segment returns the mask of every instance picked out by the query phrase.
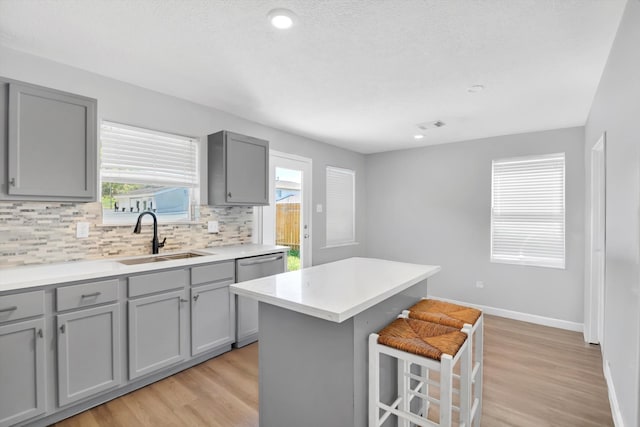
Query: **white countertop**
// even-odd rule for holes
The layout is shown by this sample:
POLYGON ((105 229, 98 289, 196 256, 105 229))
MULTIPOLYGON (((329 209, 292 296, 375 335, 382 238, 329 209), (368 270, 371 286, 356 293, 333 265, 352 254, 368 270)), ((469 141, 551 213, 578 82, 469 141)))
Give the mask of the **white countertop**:
MULTIPOLYGON (((78 261, 50 264, 24 266, 5 269, 0 269, 0 293, 55 284, 104 278, 114 276, 126 275, 163 269, 181 267, 267 254, 286 251, 290 248, 282 246, 247 244, 248 245, 232 245, 201 249, 187 250, 203 255, 198 257, 158 262, 130 265, 119 263, 118 260, 144 258, 152 255, 118 258, 106 258, 102 260, 78 261)), ((185 252, 186 250, 170 252, 161 252, 159 256, 185 252)))
POLYGON ((404 263, 370 258, 360 258, 356 257, 304 269, 239 283, 230 286, 231 292, 304 314, 340 323, 429 277, 441 270, 439 266, 404 263))

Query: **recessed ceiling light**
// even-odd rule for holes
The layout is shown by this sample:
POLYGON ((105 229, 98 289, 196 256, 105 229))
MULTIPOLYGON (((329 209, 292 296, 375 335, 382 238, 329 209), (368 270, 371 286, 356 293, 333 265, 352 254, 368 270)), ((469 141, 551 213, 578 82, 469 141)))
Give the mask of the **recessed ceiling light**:
POLYGON ((291 10, 285 9, 280 8, 278 9, 274 9, 269 12, 268 15, 269 22, 277 29, 287 29, 293 26, 295 19, 295 15, 291 10))
POLYGON ((416 134, 415 136, 414 134, 414 139, 418 140, 424 138, 424 135, 420 134, 416 134))
POLYGON ((477 93, 482 91, 485 87, 482 85, 475 85, 471 86, 466 90, 470 93, 477 93))

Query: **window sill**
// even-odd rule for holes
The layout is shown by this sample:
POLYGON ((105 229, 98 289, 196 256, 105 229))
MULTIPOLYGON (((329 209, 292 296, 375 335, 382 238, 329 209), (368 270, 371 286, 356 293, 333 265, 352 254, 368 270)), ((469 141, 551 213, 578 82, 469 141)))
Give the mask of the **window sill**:
POLYGON ((327 245, 321 248, 322 249, 329 249, 338 248, 342 247, 355 246, 359 245, 359 242, 349 242, 347 243, 335 244, 327 245))
MULTIPOLYGON (((102 223, 94 225, 97 227, 109 228, 118 227, 128 227, 130 228, 135 226, 135 221, 132 223, 102 223)), ((157 226, 172 225, 198 225, 202 223, 195 221, 183 221, 163 222, 159 221, 157 226)), ((147 224, 146 222, 143 222, 143 226, 147 224)), ((150 222, 149 225, 153 225, 150 222)))

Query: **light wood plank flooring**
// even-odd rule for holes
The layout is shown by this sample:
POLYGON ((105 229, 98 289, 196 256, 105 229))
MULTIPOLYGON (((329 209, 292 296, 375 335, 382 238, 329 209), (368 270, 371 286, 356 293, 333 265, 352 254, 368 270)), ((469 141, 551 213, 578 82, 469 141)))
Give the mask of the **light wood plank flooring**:
MULTIPOLYGON (((530 427, 598 427, 613 426, 604 378, 599 347, 584 344, 582 334, 486 315, 485 330, 485 358, 483 427, 499 427, 503 426, 530 427)), ((258 345, 254 345, 232 351, 187 370, 56 424, 63 427, 120 426, 258 426, 258 345)))

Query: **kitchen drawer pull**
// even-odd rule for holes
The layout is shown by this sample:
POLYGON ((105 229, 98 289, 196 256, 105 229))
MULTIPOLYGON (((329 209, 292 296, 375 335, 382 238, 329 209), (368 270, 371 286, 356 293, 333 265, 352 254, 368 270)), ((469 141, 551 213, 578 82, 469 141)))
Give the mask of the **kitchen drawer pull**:
POLYGON ((199 296, 199 294, 197 294, 193 296, 193 300, 196 301, 198 300, 199 296))
POLYGON ((43 336, 43 330, 41 329, 39 329, 37 334, 39 334, 37 335, 41 338, 43 338, 44 334, 43 336))
POLYGON ((97 297, 101 295, 103 293, 99 292, 93 292, 95 293, 86 294, 82 294, 81 297, 82 299, 86 298, 97 297))
POLYGON ((16 306, 11 306, 13 307, 3 308, 5 309, 0 309, 0 313, 9 312, 11 312, 17 310, 18 307, 16 306))
POLYGON ((186 299, 180 298, 180 302, 185 303, 183 302, 188 302, 188 300, 186 299))
POLYGON ((242 266, 246 266, 260 264, 275 261, 283 258, 283 254, 278 256, 263 259, 245 262, 240 262, 241 267, 242 266))

